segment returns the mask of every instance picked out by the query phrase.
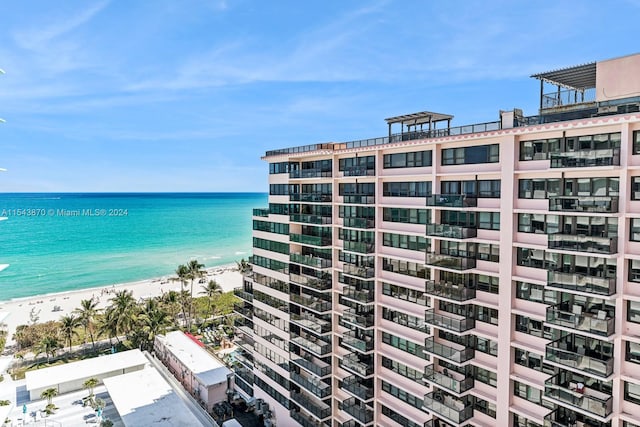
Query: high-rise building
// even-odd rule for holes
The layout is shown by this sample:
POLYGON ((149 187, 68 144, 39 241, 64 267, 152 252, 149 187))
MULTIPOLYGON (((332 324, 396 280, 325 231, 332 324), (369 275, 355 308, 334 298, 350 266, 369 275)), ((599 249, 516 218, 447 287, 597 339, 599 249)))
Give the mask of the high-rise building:
POLYGON ((535 74, 540 83, 540 110, 537 116, 525 116, 518 110, 500 112, 499 121, 452 128, 452 115, 424 112, 388 118, 388 136, 374 139, 302 146, 266 152, 264 159, 269 165, 269 207, 253 211, 253 270, 237 293, 244 301, 235 310, 243 317, 238 327, 238 341, 244 352, 235 384, 247 394, 267 400, 280 426, 518 426, 640 426, 640 54, 535 74))

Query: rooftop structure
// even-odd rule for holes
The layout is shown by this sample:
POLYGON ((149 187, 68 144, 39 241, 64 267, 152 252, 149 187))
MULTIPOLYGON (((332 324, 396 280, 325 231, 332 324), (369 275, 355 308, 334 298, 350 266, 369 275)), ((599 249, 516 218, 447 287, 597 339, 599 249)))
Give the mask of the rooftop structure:
POLYGON ((541 80, 540 109, 535 116, 524 116, 520 110, 500 111, 498 121, 451 128, 449 115, 425 112, 389 118, 387 124, 402 124, 401 132, 378 138, 317 144, 268 151, 263 158, 269 163, 269 206, 254 210, 252 270, 236 294, 243 301, 236 306, 238 356, 235 384, 246 394, 267 401, 279 425, 358 427, 541 426, 640 427, 640 187, 640 54, 533 75, 541 80))

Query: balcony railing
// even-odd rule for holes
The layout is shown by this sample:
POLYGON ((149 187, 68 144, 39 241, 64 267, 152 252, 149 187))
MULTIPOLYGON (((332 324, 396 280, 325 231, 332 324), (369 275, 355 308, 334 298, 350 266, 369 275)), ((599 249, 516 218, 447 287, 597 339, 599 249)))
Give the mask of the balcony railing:
POLYGON ((268 217, 269 215, 269 209, 267 208, 254 208, 253 211, 253 216, 264 217, 268 217))
POLYGON ((242 305, 236 304, 238 305, 234 305, 234 307, 233 311, 249 319, 252 319, 253 313, 253 309, 248 307, 243 307, 242 305))
POLYGON ((435 313, 434 309, 430 309, 425 311, 425 323, 441 329, 444 329, 460 333, 467 331, 475 327, 475 319, 471 317, 467 317, 457 316, 443 312, 435 313))
POLYGON ((430 383, 451 391, 457 394, 463 393, 474 387, 474 379, 472 375, 467 376, 457 372, 448 370, 443 368, 435 369, 430 365, 425 368, 424 380, 430 383))
POLYGON ((427 253, 425 259, 425 264, 437 267, 444 268, 462 271, 472 269, 476 267, 476 259, 468 257, 434 253, 427 253))
POLYGON ((446 281, 438 281, 428 280, 426 282, 425 293, 433 296, 445 298, 461 302, 476 298, 476 290, 465 286, 446 281))
POLYGON ((547 307, 546 312, 546 321, 551 324, 606 337, 612 335, 615 331, 615 318, 610 316, 605 310, 597 310, 595 313, 583 312, 584 307, 567 301, 556 305, 547 307))
POLYGON ((583 235, 549 234, 548 237, 548 245, 549 249, 573 251, 594 253, 611 254, 617 253, 617 249, 618 241, 617 237, 603 237, 583 235))
POLYGON ((253 346, 254 344, 253 339, 249 338, 243 338, 236 335, 236 336, 233 341, 236 345, 240 347, 246 351, 252 354, 254 352, 254 348, 253 346))
POLYGON ((577 425, 579 421, 582 425, 592 427, 611 427, 611 422, 601 422, 577 412, 561 406, 548 414, 544 418, 544 427, 564 427, 577 425))
POLYGON ((462 239, 472 238, 477 236, 477 228, 472 228, 454 225, 444 224, 426 224, 426 235, 431 236, 447 238, 462 239))
POLYGON ((301 314, 290 314, 290 318, 292 323, 296 324, 319 335, 325 334, 331 331, 331 322, 321 319, 308 313, 301 314))
POLYGON ((368 352, 373 350, 374 346, 373 338, 369 336, 365 335, 361 335, 354 331, 349 331, 343 334, 342 343, 354 349, 364 352, 368 352))
POLYGON ((233 293, 238 297, 250 303, 253 302, 253 294, 245 291, 242 287, 237 287, 239 288, 234 288, 233 293))
POLYGON ((368 229, 375 228, 375 219, 367 218, 362 218, 345 217, 343 220, 343 227, 368 229))
MULTIPOLYGON (((569 336, 561 338, 546 345, 545 357, 546 361, 553 362, 558 364, 576 369, 602 377, 609 377, 613 372, 613 356, 591 348, 586 346, 575 346, 571 344, 572 333, 569 336)), ((595 347, 602 347, 598 345, 595 347)))
POLYGON ((307 245, 322 247, 328 246, 332 246, 332 240, 331 236, 314 236, 302 234, 291 233, 289 237, 291 242, 299 243, 307 245))
POLYGON ((290 300, 295 303, 305 308, 313 311, 319 313, 326 313, 330 311, 332 307, 331 302, 317 297, 300 295, 296 294, 290 294, 290 300))
POLYGON ((331 365, 319 359, 314 359, 309 355, 306 359, 304 356, 300 356, 294 353, 291 353, 290 361, 294 364, 320 377, 323 377, 331 374, 331 365))
POLYGON ((301 274, 290 273, 289 278, 291 282, 316 290, 321 291, 327 290, 331 289, 332 284, 331 279, 327 279, 301 274))
POLYGON ((551 287, 588 293, 609 296, 615 294, 616 290, 616 279, 583 275, 583 274, 558 271, 548 271, 547 285, 551 287))
POLYGON ((583 385, 581 389, 578 388, 578 383, 566 382, 562 382, 565 375, 564 373, 559 373, 550 378, 545 381, 545 396, 568 405, 575 408, 580 409, 603 418, 607 417, 612 411, 612 396, 598 390, 592 389, 583 385))
POLYGON ((331 414, 331 406, 321 401, 313 400, 302 393, 295 392, 291 392, 291 399, 297 403, 310 413, 314 415, 320 420, 328 418, 331 414))
POLYGON ((339 366, 344 369, 350 371, 359 375, 363 377, 366 377, 373 374, 374 370, 373 359, 367 361, 367 357, 364 357, 364 362, 361 358, 357 353, 349 353, 343 357, 340 361, 339 366))
POLYGON ((618 197, 610 196, 551 196, 549 199, 549 210, 552 211, 578 212, 597 213, 618 213, 618 197))
POLYGON ((327 171, 320 169, 299 169, 297 170, 293 170, 289 172, 289 179, 312 178, 332 178, 332 171, 327 171))
POLYGON ((290 341, 295 344, 312 353, 318 356, 322 356, 326 355, 331 352, 331 343, 327 342, 317 339, 306 338, 302 336, 297 336, 293 335, 290 341))
POLYGON ((291 372, 290 377, 293 382, 297 384, 321 399, 325 398, 331 394, 331 386, 315 377, 306 377, 300 374, 295 372, 291 372))
POLYGON ((292 410, 290 413, 291 418, 297 422, 300 426, 305 427, 323 427, 324 425, 322 422, 318 421, 314 418, 308 418, 299 412, 292 410))
POLYGON ((369 254, 375 252, 375 244, 373 243, 362 242, 348 241, 344 241, 343 251, 355 252, 365 254, 369 254))
POLYGON ((305 255, 298 253, 290 253, 290 262, 301 264, 315 268, 319 269, 323 269, 330 268, 332 264, 332 260, 315 256, 309 255, 305 255))
POLYGON ((374 392, 373 387, 369 387, 362 384, 362 379, 356 375, 352 375, 348 377, 341 381, 340 387, 345 390, 349 392, 362 400, 368 400, 373 398, 374 392))
POLYGON ((351 264, 345 263, 343 266, 343 273, 346 274, 363 278, 367 279, 375 276, 375 267, 369 267, 359 266, 351 264))
POLYGON ((347 286, 343 286, 343 291, 342 295, 343 297, 363 303, 369 303, 374 301, 375 297, 375 293, 373 290, 359 289, 357 287, 351 286, 345 285, 347 286))
POLYGON ((293 214, 289 216, 291 222, 299 223, 312 224, 328 225, 332 224, 332 216, 325 216, 309 214, 293 214))
POLYGON ((344 311, 342 315, 343 322, 347 322, 362 328, 368 328, 374 326, 374 316, 372 311, 370 312, 361 313, 354 309, 351 308, 344 311))
POLYGON ((342 171, 344 177, 363 176, 375 176, 375 169, 370 169, 365 166, 350 166, 352 167, 347 167, 342 171))
POLYGON ((425 346, 424 351, 433 355, 439 358, 445 359, 458 364, 464 363, 470 360, 474 357, 475 353, 473 347, 463 347, 461 344, 454 347, 435 342, 433 337, 430 337, 425 340, 425 346))
POLYGON ((470 404, 454 398, 444 393, 438 391, 426 394, 424 398, 424 406, 427 410, 456 424, 459 424, 469 419, 473 416, 473 406, 470 404))
POLYGON ((426 206, 441 207, 463 208, 466 207, 477 207, 477 198, 473 196, 469 196, 456 194, 436 194, 438 195, 433 195, 426 198, 426 206))
POLYGON ((367 424, 372 423, 374 414, 372 409, 366 405, 361 403, 355 398, 350 398, 339 404, 340 409, 347 413, 362 423, 367 424))
POLYGON ((620 166, 620 148, 610 148, 608 149, 597 149, 591 150, 557 153, 553 153, 552 152, 550 166, 552 168, 594 167, 601 166, 620 166))

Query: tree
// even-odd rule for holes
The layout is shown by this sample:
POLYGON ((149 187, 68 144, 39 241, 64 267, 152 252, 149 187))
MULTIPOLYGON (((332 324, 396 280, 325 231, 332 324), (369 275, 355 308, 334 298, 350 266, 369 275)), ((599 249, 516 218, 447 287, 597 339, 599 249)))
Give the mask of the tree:
POLYGON ((248 261, 243 258, 239 261, 235 261, 238 269, 240 273, 244 274, 250 272, 252 269, 251 265, 248 261))
POLYGON ((163 294, 161 298, 161 302, 165 305, 176 327, 178 326, 177 312, 180 306, 180 294, 174 290, 170 290, 169 292, 163 294))
POLYGON ((94 388, 99 384, 99 380, 97 378, 93 377, 88 379, 82 384, 84 388, 89 390, 89 398, 93 400, 94 392, 94 388))
POLYGON ((186 305, 187 299, 183 298, 182 295, 185 291, 185 285, 189 279, 190 273, 188 267, 185 265, 179 265, 175 272, 177 277, 171 279, 174 280, 180 281, 181 285, 181 297, 180 299, 183 318, 185 321, 187 317, 186 312, 186 305))
POLYGON ((78 316, 80 323, 83 327, 84 331, 84 341, 86 344, 86 337, 88 331, 89 333, 92 344, 92 346, 95 350, 95 339, 94 341, 95 323, 96 317, 101 310, 97 309, 98 302, 92 297, 91 299, 81 300, 80 307, 75 309, 74 311, 78 316))
POLYGON ((112 311, 112 318, 111 320, 116 322, 116 331, 120 334, 125 334, 129 338, 134 326, 137 307, 132 291, 124 290, 116 292, 113 298, 110 299, 111 305, 107 308, 112 311))
POLYGON ((213 316, 213 313, 211 304, 213 296, 218 295, 222 293, 222 287, 214 280, 210 280, 207 284, 202 286, 202 290, 199 294, 205 294, 208 298, 208 310, 211 316, 213 316))
POLYGON ((149 299, 146 302, 138 318, 138 329, 144 334, 143 338, 139 344, 140 350, 148 350, 152 348, 156 335, 164 333, 171 322, 169 314, 158 302, 156 299, 149 299))
POLYGON ((191 323, 193 316, 193 285, 195 280, 202 277, 207 273, 203 269, 205 265, 200 263, 196 260, 190 260, 187 265, 188 275, 190 282, 190 303, 189 307, 188 328, 189 330, 191 327, 191 323))
POLYGON ((56 396, 58 395, 58 390, 55 388, 49 388, 44 390, 41 394, 41 398, 46 399, 48 404, 47 406, 52 405, 52 399, 56 396))
POLYGON ((47 355, 47 362, 50 363, 50 357, 55 357, 57 350, 61 347, 57 337, 51 335, 47 335, 37 344, 36 355, 44 353, 47 355))
POLYGON ((72 340, 74 335, 78 335, 76 328, 80 326, 80 319, 71 314, 60 317, 60 330, 65 339, 69 346, 69 352, 71 352, 72 340))
POLYGON ((111 345, 113 337, 117 339, 118 343, 120 342, 118 332, 118 318, 116 313, 113 307, 108 307, 105 311, 104 315, 98 325, 98 333, 101 335, 107 335, 111 345))

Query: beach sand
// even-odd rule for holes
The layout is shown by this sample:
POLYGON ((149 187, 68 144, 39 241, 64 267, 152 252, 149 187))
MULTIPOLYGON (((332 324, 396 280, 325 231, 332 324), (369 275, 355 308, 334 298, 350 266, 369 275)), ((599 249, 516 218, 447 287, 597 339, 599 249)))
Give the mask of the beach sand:
MULTIPOLYGON (((108 305, 115 291, 126 289, 132 291, 136 300, 160 295, 165 292, 172 290, 180 291, 180 282, 171 280, 168 276, 128 283, 43 295, 0 302, 0 323, 6 324, 8 332, 7 341, 7 346, 14 344, 13 339, 16 327, 30 322, 32 310, 37 314, 39 323, 54 320, 58 320, 64 315, 70 314, 80 306, 81 300, 93 298, 99 302, 98 308, 103 309, 108 305)), ((206 284, 209 280, 215 280, 222 288, 225 293, 242 286, 242 275, 234 265, 207 268, 206 284)), ((201 296, 202 284, 195 281, 193 287, 194 297, 201 296)), ((190 289, 190 283, 187 283, 186 290, 190 289)))

